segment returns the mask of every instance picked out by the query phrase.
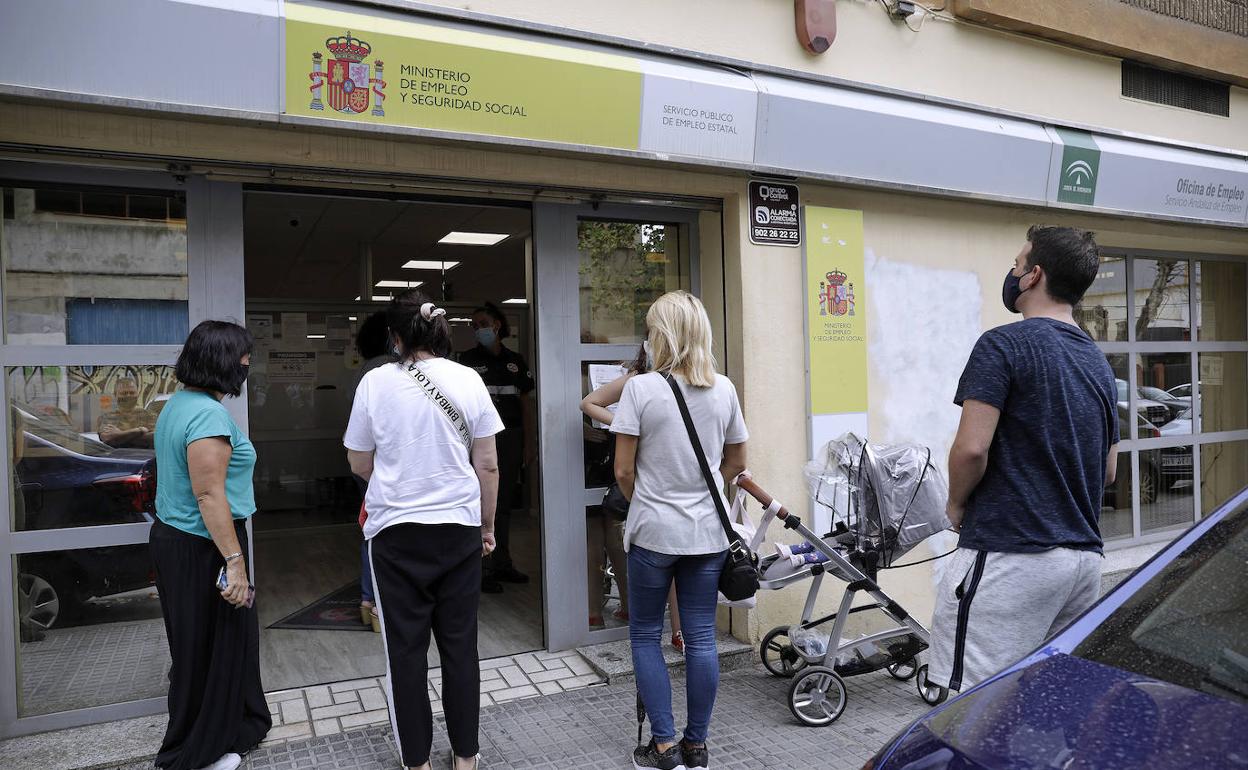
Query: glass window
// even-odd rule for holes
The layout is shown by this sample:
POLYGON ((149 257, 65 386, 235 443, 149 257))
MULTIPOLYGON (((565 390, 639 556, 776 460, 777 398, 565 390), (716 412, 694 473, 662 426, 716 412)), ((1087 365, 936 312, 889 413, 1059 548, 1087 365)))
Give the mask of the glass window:
POLYGON ((1176 259, 1136 259, 1134 263, 1134 318, 1136 339, 1140 341, 1185 341, 1191 339, 1188 287, 1188 260, 1176 259))
POLYGON ((17 658, 18 710, 22 717, 163 696, 167 693, 170 657, 147 544, 16 555, 13 559, 19 631, 17 658))
POLYGON ((645 313, 654 300, 668 291, 689 288, 688 245, 683 242, 681 227, 672 224, 624 222, 582 219, 578 226, 578 246, 580 253, 580 290, 581 340, 585 343, 640 344, 645 334, 645 313))
POLYGON ((1106 358, 1114 374, 1117 387, 1117 407, 1119 420, 1120 440, 1125 441, 1134 437, 1132 421, 1128 418, 1129 412, 1128 358, 1127 354, 1107 354, 1106 358))
POLYGON ((1142 450, 1138 452, 1139 457, 1141 533, 1146 534, 1176 528, 1185 528, 1195 520, 1195 511, 1193 481, 1193 446, 1184 446, 1142 450))
POLYGON ((1202 432, 1209 432, 1248 429, 1248 352, 1199 353, 1200 375, 1199 383, 1200 395, 1199 406, 1202 432))
POLYGON ((1159 435, 1189 434, 1193 433, 1193 421, 1190 414, 1191 400, 1169 392, 1178 387, 1191 384, 1191 353, 1147 353, 1136 356, 1137 381, 1136 408, 1140 415, 1159 431, 1159 435))
POLYGON ((1073 655, 1230 700, 1248 704, 1248 674, 1241 662, 1248 658, 1248 634, 1244 634, 1244 609, 1248 604, 1248 572, 1242 567, 1248 559, 1248 515, 1241 509, 1212 528, 1205 536, 1172 561, 1074 649, 1073 655))
POLYGON ((627 557, 623 548, 623 536, 624 522, 603 511, 599 506, 586 507, 587 556, 586 565, 588 608, 588 620, 591 630, 626 626, 628 622, 627 583, 627 557))
MULTIPOLYGON (((614 481, 613 456, 614 439, 608 425, 585 416, 583 420, 585 475, 585 485, 586 489, 605 488, 614 481)), ((603 361, 582 363, 582 393, 587 396, 591 391, 623 376, 631 362, 603 361)), ((607 408, 614 413, 614 404, 607 408)))
POLYGON ((1200 450, 1202 515, 1209 515, 1219 506, 1241 490, 1248 482, 1248 440, 1228 442, 1212 443, 1202 445, 1200 450))
POLYGON ((1102 342, 1127 341, 1126 282, 1126 259, 1121 257, 1104 257, 1098 275, 1075 311, 1075 317, 1080 326, 1094 340, 1102 342))
POLYGON ((1133 535, 1132 516, 1132 486, 1131 453, 1127 451, 1120 451, 1118 455, 1117 470, 1114 484, 1105 489, 1099 523, 1102 538, 1107 541, 1122 538, 1129 538, 1133 535))
POLYGON ((171 366, 74 366, 7 367, 6 374, 10 405, 10 449, 13 455, 14 496, 12 518, 15 531, 146 522, 153 520, 156 482, 152 432, 159 412, 178 386, 171 366))
POLYGON ((1242 262, 1216 261, 1201 261, 1196 263, 1196 282, 1198 339, 1202 341, 1242 341, 1248 338, 1248 265, 1242 262))
POLYGON ((0 251, 3 255, 5 294, 5 333, 8 344, 181 344, 188 333, 187 282, 187 242, 184 202, 180 193, 149 192, 137 193, 23 186, 3 187, 6 198, 12 200, 13 215, 0 230, 0 251), (173 208, 181 209, 181 221, 168 218, 173 208))

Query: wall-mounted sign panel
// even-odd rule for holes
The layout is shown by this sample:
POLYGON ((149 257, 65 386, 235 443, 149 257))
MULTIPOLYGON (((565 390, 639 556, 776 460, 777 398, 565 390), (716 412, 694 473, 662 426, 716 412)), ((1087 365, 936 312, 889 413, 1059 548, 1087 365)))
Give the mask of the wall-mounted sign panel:
POLYGON ((1047 199, 1052 142, 1042 125, 900 98, 757 74, 754 79, 760 89, 760 131, 754 162, 760 166, 970 193, 1041 203, 1047 199))
POLYGON ((757 109, 757 91, 749 79, 738 74, 711 69, 677 65, 652 59, 642 59, 641 66, 644 76, 641 115, 640 149, 665 154, 717 158, 747 164, 753 160, 756 135, 757 109))
POLYGON ((797 247, 801 242, 799 190, 798 185, 760 180, 751 180, 748 185, 748 193, 750 220, 750 242, 760 245, 777 245, 797 247))
POLYGON ((285 26, 285 112, 292 115, 619 148, 637 148, 642 76, 635 58, 409 21, 389 15, 368 15, 315 6, 287 4, 285 26))
POLYGON ((1052 129, 1053 140, 1060 151, 1053 154, 1049 198, 1051 202, 1080 204, 1099 208, 1248 225, 1248 160, 1065 129, 1052 129))
POLYGON ((204 107, 223 110, 277 114, 280 102, 279 60, 271 53, 277 49, 280 29, 277 0, 233 0, 229 3, 173 2, 166 0, 38 0, 38 2, 0 2, 0 29, 6 32, 4 45, 0 46, 0 83, 64 93, 147 102, 165 109, 204 107))

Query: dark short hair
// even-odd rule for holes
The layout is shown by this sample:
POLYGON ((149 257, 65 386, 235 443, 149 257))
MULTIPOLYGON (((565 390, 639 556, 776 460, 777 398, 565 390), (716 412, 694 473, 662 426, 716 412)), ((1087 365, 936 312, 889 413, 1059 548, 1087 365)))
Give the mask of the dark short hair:
POLYGON ((473 314, 480 313, 485 313, 500 324, 498 335, 499 340, 508 339, 511 335, 511 328, 509 323, 503 313, 494 303, 488 302, 474 309, 473 314))
POLYGON ((630 362, 626 362, 623 364, 631 374, 644 374, 648 372, 649 366, 648 358, 644 345, 639 345, 636 357, 630 362))
POLYGON ((1053 299, 1073 306, 1078 304, 1096 277, 1100 263, 1100 251, 1091 231, 1068 227, 1032 225, 1027 232, 1027 239, 1032 247, 1027 261, 1029 269, 1037 265, 1041 267, 1047 277, 1047 291, 1053 299))
POLYGON ((448 357, 452 351, 450 328, 445 316, 436 316, 429 320, 424 319, 421 310, 423 305, 432 301, 428 296, 418 290, 413 289, 401 293, 392 300, 386 311, 386 318, 389 330, 399 336, 403 355, 408 356, 417 351, 423 350, 440 357, 448 357))
POLYGON ((248 372, 241 363, 242 358, 253 351, 254 344, 252 334, 242 326, 231 322, 208 320, 200 323, 193 329, 184 344, 175 366, 175 376, 182 385, 239 397, 248 372))
POLYGON ((356 334, 356 346, 360 356, 366 359, 370 359, 385 355, 390 352, 391 344, 387 330, 386 311, 378 311, 367 317, 356 334))

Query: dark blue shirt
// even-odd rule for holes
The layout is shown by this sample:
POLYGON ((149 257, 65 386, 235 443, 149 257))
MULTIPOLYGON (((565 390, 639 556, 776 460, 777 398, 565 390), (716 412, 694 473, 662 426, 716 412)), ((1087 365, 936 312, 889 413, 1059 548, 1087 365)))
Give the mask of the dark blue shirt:
POLYGON ((1033 318, 987 331, 978 339, 960 381, 954 403, 976 400, 1000 409, 1001 415, 989 452, 986 473, 968 498, 959 546, 972 549, 1005 552, 1037 552, 1059 547, 1102 551, 1099 521, 1109 448, 1119 440, 1116 382, 1104 354, 1088 336, 1076 326, 1049 318, 1033 318))

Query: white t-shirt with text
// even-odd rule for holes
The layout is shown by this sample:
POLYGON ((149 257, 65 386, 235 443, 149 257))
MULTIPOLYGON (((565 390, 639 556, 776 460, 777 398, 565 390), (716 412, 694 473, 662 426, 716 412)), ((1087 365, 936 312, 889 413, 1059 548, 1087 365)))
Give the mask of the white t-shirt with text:
MULTIPOLYGON (((468 450, 451 420, 422 390, 404 363, 385 364, 365 374, 357 387, 350 419, 343 441, 346 448, 362 452, 374 451, 374 466, 365 498, 367 517, 364 534, 369 540, 386 527, 401 523, 481 525, 480 487, 468 450)), ((478 373, 446 359, 438 358, 419 362, 429 378, 462 413, 475 439, 496 435, 504 426, 478 373)))
MULTIPOLYGON (((649 373, 633 377, 626 385, 611 426, 612 433, 638 436, 635 488, 626 522, 624 542, 626 550, 631 544, 668 555, 707 555, 725 550, 729 544, 707 487, 674 396, 662 373, 649 373)), ((725 485, 719 470, 725 445, 746 443, 748 436, 734 385, 720 374, 711 388, 692 387, 677 376, 718 490, 725 485)))

